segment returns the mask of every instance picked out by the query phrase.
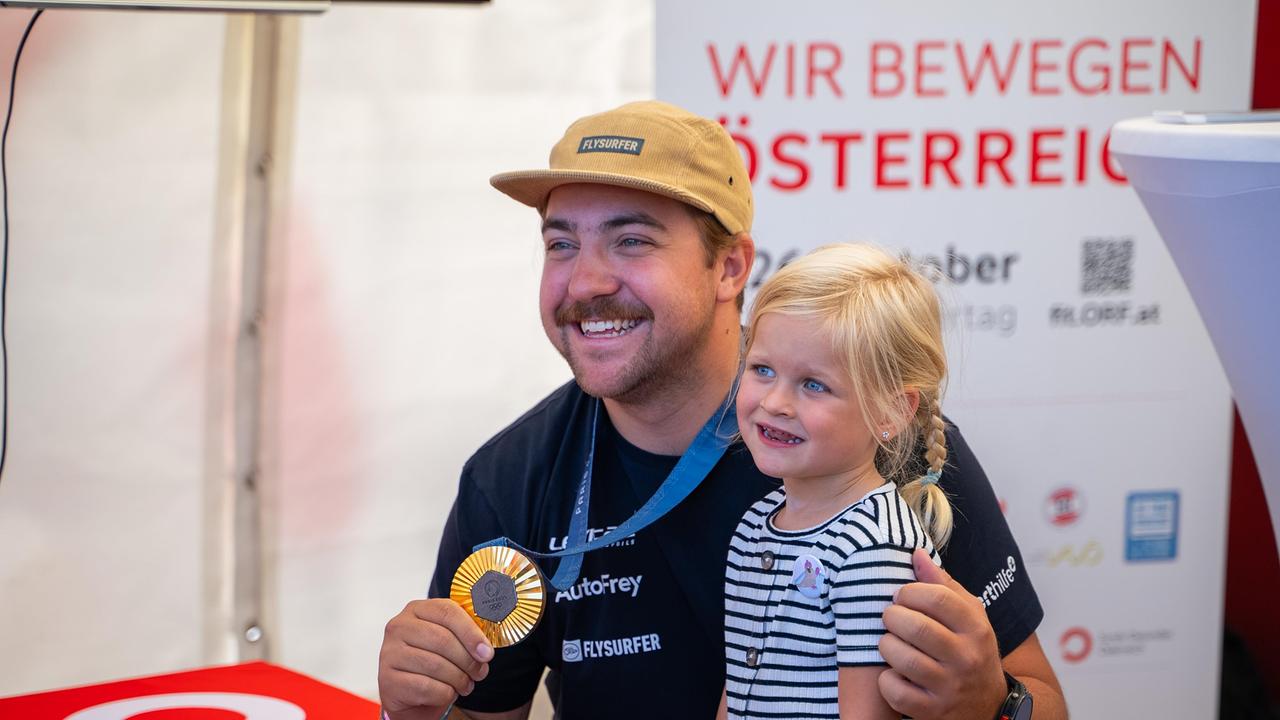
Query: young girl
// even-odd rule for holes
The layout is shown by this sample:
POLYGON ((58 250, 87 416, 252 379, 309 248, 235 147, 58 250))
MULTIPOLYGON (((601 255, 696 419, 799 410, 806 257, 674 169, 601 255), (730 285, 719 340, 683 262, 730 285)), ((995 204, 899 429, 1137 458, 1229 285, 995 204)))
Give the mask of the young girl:
POLYGON ((929 281, 883 251, 864 245, 825 245, 779 270, 758 292, 748 323, 746 359, 737 400, 738 427, 760 471, 782 479, 782 486, 747 511, 731 541, 726 574, 726 688, 720 718, 898 718, 881 697, 876 679, 886 665, 877 646, 885 631, 881 615, 898 587, 914 581, 910 553, 922 547, 939 563, 935 548, 945 543, 951 528, 951 507, 937 483, 947 458, 938 396, 946 374, 938 299, 929 281))

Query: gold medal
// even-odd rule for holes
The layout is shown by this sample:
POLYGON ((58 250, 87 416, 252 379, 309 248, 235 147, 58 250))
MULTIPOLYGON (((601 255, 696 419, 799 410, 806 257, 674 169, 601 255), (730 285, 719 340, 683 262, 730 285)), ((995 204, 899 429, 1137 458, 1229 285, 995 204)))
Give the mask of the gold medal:
POLYGON ((493 647, 498 648, 517 644, 534 631, 542 616, 546 600, 545 583, 538 567, 526 556, 510 547, 490 546, 476 551, 463 561, 456 572, 451 585, 450 597, 472 617, 493 647))

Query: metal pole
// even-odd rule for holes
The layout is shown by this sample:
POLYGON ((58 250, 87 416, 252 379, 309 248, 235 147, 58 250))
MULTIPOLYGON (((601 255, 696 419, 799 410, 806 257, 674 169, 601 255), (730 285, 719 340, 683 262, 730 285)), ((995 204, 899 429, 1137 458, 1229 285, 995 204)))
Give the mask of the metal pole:
POLYGON ((210 662, 269 658, 275 626, 273 528, 276 477, 265 433, 264 379, 272 359, 271 336, 265 331, 271 319, 273 287, 270 270, 279 264, 279 245, 284 225, 298 45, 297 18, 274 15, 239 15, 228 17, 224 77, 217 222, 211 305, 211 360, 209 370, 209 429, 206 435, 206 586, 205 659, 210 662))

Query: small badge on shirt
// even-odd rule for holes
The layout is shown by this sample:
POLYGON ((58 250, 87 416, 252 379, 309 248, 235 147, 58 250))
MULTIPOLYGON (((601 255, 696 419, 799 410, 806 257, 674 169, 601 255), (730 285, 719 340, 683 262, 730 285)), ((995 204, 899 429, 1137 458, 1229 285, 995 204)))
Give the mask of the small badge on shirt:
POLYGON ((827 571, 819 559, 813 555, 803 554, 796 558, 793 566, 792 583, 803 596, 810 598, 816 598, 821 595, 826 581, 827 571))

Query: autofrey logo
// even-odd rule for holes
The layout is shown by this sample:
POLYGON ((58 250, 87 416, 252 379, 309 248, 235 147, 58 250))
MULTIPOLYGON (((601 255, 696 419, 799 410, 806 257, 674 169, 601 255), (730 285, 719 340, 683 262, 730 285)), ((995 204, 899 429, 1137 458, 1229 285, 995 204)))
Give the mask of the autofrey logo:
POLYGON ((582 640, 564 640, 562 644, 562 660, 565 662, 578 662, 582 660, 582 640))
POLYGON ((1176 558, 1177 552, 1179 509, 1179 493, 1175 491, 1143 491, 1130 493, 1126 499, 1125 528, 1126 541, 1125 558, 1127 562, 1137 562, 1171 560, 1176 558))

